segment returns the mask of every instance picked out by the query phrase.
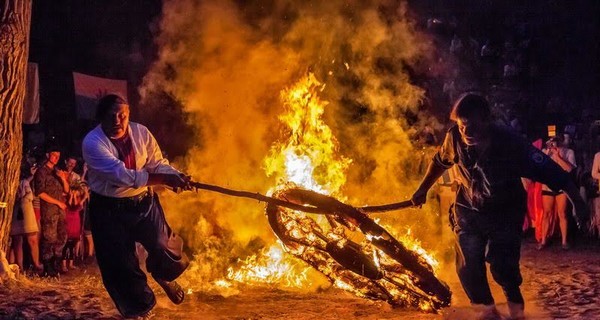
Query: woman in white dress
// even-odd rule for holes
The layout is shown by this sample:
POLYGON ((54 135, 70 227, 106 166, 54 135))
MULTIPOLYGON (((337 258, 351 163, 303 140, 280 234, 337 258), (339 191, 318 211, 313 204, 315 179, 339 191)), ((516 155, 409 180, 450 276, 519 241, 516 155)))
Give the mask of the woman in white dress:
POLYGON ((12 250, 17 264, 22 271, 23 269, 23 242, 26 238, 30 248, 32 260, 36 273, 44 269, 39 259, 39 245, 38 238, 39 226, 35 214, 32 201, 34 196, 30 184, 37 167, 28 165, 21 170, 21 178, 14 207, 10 235, 12 239, 11 251, 12 250))

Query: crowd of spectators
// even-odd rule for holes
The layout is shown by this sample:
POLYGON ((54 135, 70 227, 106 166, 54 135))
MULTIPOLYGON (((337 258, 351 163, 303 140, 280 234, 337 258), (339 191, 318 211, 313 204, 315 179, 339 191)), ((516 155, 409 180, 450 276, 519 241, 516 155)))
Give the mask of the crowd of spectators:
POLYGON ((10 234, 11 238, 9 262, 17 264, 22 272, 28 274, 52 277, 76 268, 78 264, 93 262, 94 250, 87 214, 87 206, 89 195, 86 180, 86 165, 73 156, 62 158, 59 148, 51 146, 46 148, 44 156, 37 158, 29 154, 24 155, 22 163, 19 186, 16 197, 10 234))
MULTIPOLYGON (((556 87, 556 83, 544 78, 559 71, 549 60, 562 58, 563 50, 547 51, 548 45, 541 45, 550 35, 538 33, 547 25, 540 25, 540 19, 547 19, 541 14, 528 14, 517 7, 502 11, 503 16, 494 16, 494 20, 484 21, 485 16, 478 17, 481 8, 472 7, 471 16, 466 9, 451 2, 447 5, 462 9, 459 18, 450 11, 424 19, 424 28, 431 33, 435 50, 427 79, 418 84, 426 89, 428 98, 437 106, 449 106, 463 92, 471 90, 483 91, 490 101, 495 117, 503 124, 519 132, 528 140, 550 153, 549 147, 554 140, 560 150, 557 154, 572 165, 568 169, 582 188, 582 194, 589 201, 592 217, 588 235, 600 236, 600 202, 598 183, 600 176, 600 116, 600 97, 591 95, 575 98, 556 87), (550 133, 549 126, 553 126, 557 129, 550 133), (568 157, 564 150, 571 150, 568 157)), ((93 255, 93 245, 86 217, 87 191, 85 183, 85 165, 77 163, 77 158, 67 158, 57 166, 64 169, 51 170, 59 180, 62 171, 69 172, 68 191, 63 190, 62 201, 65 207, 64 222, 64 239, 63 252, 52 254, 60 257, 59 263, 44 263, 38 247, 44 242, 44 223, 40 223, 41 202, 34 178, 37 169, 46 165, 48 159, 36 161, 29 156, 23 165, 13 226, 11 258, 22 268, 28 267, 46 274, 52 264, 59 270, 66 270, 84 257, 93 255), (70 179, 75 171, 82 173, 79 179, 70 179), (31 218, 34 211, 35 224, 31 218), (23 252, 29 253, 25 258, 23 252)), ((569 248, 569 231, 573 229, 573 222, 559 195, 553 195, 551 205, 548 197, 544 207, 543 187, 527 183, 527 190, 531 195, 530 212, 526 227, 535 227, 540 248, 544 248, 555 233, 560 234, 562 247, 569 248)), ((35 130, 28 133, 29 145, 39 145, 45 134, 35 130)), ((427 126, 424 133, 432 144, 437 144, 436 133, 427 126)), ((452 194, 452 181, 448 177, 446 183, 449 190, 444 197, 452 194)), ((482 1, 480 6, 486 6, 495 1, 482 1)), ((431 7, 445 7, 437 1, 431 7)), ((76 147, 82 141, 71 141, 76 147)), ((450 205, 444 200, 444 207, 450 205)))
MULTIPOLYGON (((598 94, 575 94, 567 80, 560 76, 572 71, 557 72, 577 65, 567 65, 562 60, 574 60, 564 55, 564 50, 545 51, 549 43, 556 43, 555 39, 542 32, 544 26, 549 25, 548 18, 531 12, 524 13, 526 9, 516 6, 505 12, 499 25, 491 21, 483 27, 477 29, 477 10, 461 12, 463 20, 451 14, 430 17, 424 24, 425 29, 431 34, 436 48, 432 75, 425 84, 428 95, 436 105, 449 106, 464 91, 482 91, 490 102, 495 117, 499 123, 515 130, 532 143, 536 144, 573 177, 581 188, 581 193, 588 202, 591 210, 591 224, 583 233, 590 236, 600 236, 600 203, 598 181, 600 174, 600 111, 597 107, 600 101, 598 94)), ((545 187, 525 180, 525 186, 530 196, 528 220, 524 225, 525 230, 534 229, 540 250, 546 248, 554 237, 560 238, 561 247, 569 250, 575 229, 570 206, 563 194, 555 194, 545 187)))

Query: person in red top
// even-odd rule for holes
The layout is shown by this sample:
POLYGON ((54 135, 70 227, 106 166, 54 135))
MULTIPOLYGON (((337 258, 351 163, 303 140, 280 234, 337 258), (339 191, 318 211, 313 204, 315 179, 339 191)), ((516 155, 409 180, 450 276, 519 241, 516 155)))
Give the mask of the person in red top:
POLYGON ((61 272, 66 272, 70 269, 74 269, 74 263, 77 253, 77 248, 79 245, 81 238, 81 219, 80 214, 84 207, 85 202, 87 198, 87 193, 81 183, 77 183, 70 186, 70 190, 67 201, 66 218, 67 241, 63 251, 63 258, 61 268, 61 272))
POLYGON ((129 121, 129 104, 122 98, 112 93, 100 99, 97 109, 97 118, 101 123, 86 135, 83 141, 83 157, 88 166, 88 184, 91 191, 89 211, 97 262, 100 269, 104 285, 120 313, 127 318, 147 317, 156 303, 155 297, 147 282, 145 273, 140 269, 139 262, 135 254, 136 249, 135 242, 139 243, 147 250, 146 269, 163 289, 174 304, 180 304, 184 298, 184 291, 174 280, 189 266, 189 260, 183 252, 183 240, 172 231, 167 222, 158 197, 149 187, 155 185, 165 185, 176 190, 189 188, 189 178, 171 166, 163 156, 155 139, 147 128, 140 124, 129 121))

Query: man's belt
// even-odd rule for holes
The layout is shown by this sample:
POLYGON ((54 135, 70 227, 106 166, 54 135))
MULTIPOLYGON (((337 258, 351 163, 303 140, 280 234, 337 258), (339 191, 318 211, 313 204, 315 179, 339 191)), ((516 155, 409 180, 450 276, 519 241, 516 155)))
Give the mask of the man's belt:
POLYGON ((121 205, 126 205, 137 204, 141 202, 149 193, 148 191, 145 191, 137 195, 130 197, 124 197, 120 198, 112 197, 105 196, 95 192, 91 192, 93 196, 98 198, 102 201, 109 202, 121 205))

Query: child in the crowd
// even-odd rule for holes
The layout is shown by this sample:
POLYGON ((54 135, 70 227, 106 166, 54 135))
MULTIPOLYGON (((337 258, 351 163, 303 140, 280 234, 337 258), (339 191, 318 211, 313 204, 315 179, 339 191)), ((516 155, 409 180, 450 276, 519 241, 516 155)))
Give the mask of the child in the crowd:
POLYGON ((62 272, 66 272, 70 269, 74 269, 74 260, 81 237, 81 222, 80 213, 83 208, 84 204, 88 197, 88 195, 85 189, 81 184, 70 186, 70 190, 67 202, 67 208, 65 213, 67 234, 67 242, 63 250, 63 259, 61 269, 62 272))

